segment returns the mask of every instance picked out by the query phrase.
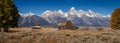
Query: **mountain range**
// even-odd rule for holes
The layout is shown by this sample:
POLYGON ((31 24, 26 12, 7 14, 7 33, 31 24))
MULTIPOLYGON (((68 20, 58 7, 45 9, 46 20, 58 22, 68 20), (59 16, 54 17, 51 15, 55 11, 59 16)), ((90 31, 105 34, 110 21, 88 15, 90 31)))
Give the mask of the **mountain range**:
POLYGON ((110 16, 102 16, 102 15, 91 10, 86 11, 80 10, 82 9, 78 10, 77 10, 73 7, 67 12, 63 12, 61 9, 52 11, 53 10, 47 10, 41 14, 40 15, 40 16, 35 15, 34 13, 30 12, 27 14, 20 14, 21 16, 18 23, 19 26, 26 26, 24 27, 29 26, 34 26, 37 22, 40 23, 41 26, 49 25, 50 26, 57 26, 57 23, 63 21, 68 21, 68 20, 72 21, 73 24, 77 26, 100 26, 109 27, 110 26, 109 21, 110 23, 110 16))

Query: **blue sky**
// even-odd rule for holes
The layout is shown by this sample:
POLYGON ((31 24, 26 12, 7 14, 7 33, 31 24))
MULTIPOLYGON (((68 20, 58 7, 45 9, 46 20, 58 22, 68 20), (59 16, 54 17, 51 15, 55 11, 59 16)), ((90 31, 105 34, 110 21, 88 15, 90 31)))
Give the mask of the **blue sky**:
POLYGON ((120 8, 120 0, 14 0, 14 2, 17 7, 19 11, 19 12, 24 14, 30 12, 37 14, 35 15, 40 15, 42 13, 47 10, 57 10, 61 9, 65 12, 70 11, 68 10, 72 7, 75 7, 77 11, 78 10, 81 9, 85 11, 89 10, 90 9, 103 15, 107 15, 112 13, 114 10, 114 9, 119 8, 120 8))

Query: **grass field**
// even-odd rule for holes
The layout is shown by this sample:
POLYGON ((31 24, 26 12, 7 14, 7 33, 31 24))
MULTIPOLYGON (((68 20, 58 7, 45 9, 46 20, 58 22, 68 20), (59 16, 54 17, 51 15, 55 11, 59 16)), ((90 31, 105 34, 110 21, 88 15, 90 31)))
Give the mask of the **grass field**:
POLYGON ((6 33, 4 32, 0 32, 0 43, 120 43, 120 30, 107 29, 99 30, 92 30, 94 29, 90 30, 79 30, 81 29, 77 30, 59 30, 51 28, 46 28, 38 29, 24 28, 10 28, 10 32, 6 33))

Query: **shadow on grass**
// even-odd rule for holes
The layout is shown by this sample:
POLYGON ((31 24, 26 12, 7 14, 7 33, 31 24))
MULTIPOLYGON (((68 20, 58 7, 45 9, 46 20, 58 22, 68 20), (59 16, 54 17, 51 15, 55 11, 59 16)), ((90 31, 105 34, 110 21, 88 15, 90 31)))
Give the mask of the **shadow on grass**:
POLYGON ((19 31, 10 30, 6 33, 12 33, 19 32, 19 31))

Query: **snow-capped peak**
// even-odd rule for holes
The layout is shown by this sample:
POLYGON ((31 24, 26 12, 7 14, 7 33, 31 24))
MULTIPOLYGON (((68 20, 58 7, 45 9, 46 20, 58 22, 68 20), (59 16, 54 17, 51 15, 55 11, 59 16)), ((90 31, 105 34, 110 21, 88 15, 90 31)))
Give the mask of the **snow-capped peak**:
POLYGON ((36 15, 34 13, 30 12, 24 15, 27 16, 31 16, 36 15))
POLYGON ((75 7, 72 7, 70 10, 70 12, 72 12, 76 11, 75 7))
POLYGON ((92 10, 88 10, 86 13, 86 16, 91 17, 100 17, 102 16, 98 13, 93 12, 92 10))
POLYGON ((74 17, 104 17, 100 14, 95 12, 90 9, 91 10, 85 11, 81 10, 81 9, 77 11, 75 8, 76 7, 72 7, 69 11, 64 13, 61 9, 52 11, 50 10, 48 10, 41 14, 41 17, 49 17, 47 16, 54 17, 58 16, 65 17, 71 17, 69 16, 74 17))
POLYGON ((51 10, 47 10, 42 14, 48 14, 53 12, 51 10))
POLYGON ((36 15, 34 13, 30 12, 25 14, 19 13, 21 17, 22 16, 24 17, 36 15))
POLYGON ((20 16, 24 16, 22 15, 24 14, 20 13, 19 12, 20 16))
POLYGON ((47 10, 39 16, 44 17, 49 17, 47 16, 54 14, 52 13, 55 13, 50 10, 47 10))
POLYGON ((85 12, 81 9, 77 11, 83 12, 85 12))
POLYGON ((60 8, 57 12, 61 14, 65 14, 64 13, 60 8))
POLYGON ((73 7, 69 10, 75 10, 75 7, 73 7))
POLYGON ((90 13, 95 13, 90 9, 87 11, 90 13))
POLYGON ((78 13, 81 15, 82 13, 82 15, 86 12, 80 9, 79 11, 78 9, 78 13))
POLYGON ((78 12, 76 10, 73 6, 69 11, 68 13, 71 15, 73 15, 78 12))

